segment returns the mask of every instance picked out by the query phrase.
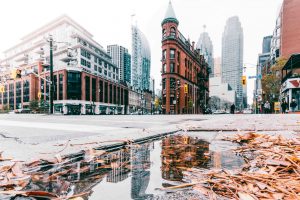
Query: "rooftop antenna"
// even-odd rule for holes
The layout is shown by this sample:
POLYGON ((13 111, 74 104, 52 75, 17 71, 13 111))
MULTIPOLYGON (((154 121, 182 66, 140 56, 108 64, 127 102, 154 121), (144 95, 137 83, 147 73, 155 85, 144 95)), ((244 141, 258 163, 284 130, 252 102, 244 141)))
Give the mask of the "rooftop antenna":
POLYGON ((204 23, 203 28, 203 32, 206 32, 206 25, 204 23))
POLYGON ((131 14, 131 24, 133 25, 134 18, 136 14, 134 13, 135 14, 131 14))

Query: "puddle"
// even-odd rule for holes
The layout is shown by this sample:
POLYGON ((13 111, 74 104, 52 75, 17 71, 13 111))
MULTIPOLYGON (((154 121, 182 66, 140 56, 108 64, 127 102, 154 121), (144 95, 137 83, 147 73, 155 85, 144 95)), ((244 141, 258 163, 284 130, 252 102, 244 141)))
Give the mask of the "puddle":
MULTIPOLYGON (((214 141, 210 143, 193 136, 183 135, 172 135, 161 140, 139 145, 133 145, 121 150, 104 154, 95 159, 87 162, 88 158, 85 158, 85 162, 79 162, 65 163, 54 170, 50 168, 45 172, 37 174, 35 179, 25 188, 26 191, 31 190, 38 190, 51 192, 60 195, 71 195, 89 192, 81 197, 85 200, 97 200, 101 199, 124 200, 135 199, 139 200, 144 199, 174 199, 174 196, 180 196, 180 192, 176 194, 157 189, 179 184, 184 182, 184 173, 186 168, 218 168, 235 169, 239 168, 244 162, 242 158, 236 155, 231 150, 233 143, 222 141, 214 141)), ((194 198, 196 194, 191 191, 182 198, 177 197, 177 199, 189 199, 188 196, 195 199, 200 199, 200 196, 194 198)), ((42 200, 43 198, 37 198, 42 200)))

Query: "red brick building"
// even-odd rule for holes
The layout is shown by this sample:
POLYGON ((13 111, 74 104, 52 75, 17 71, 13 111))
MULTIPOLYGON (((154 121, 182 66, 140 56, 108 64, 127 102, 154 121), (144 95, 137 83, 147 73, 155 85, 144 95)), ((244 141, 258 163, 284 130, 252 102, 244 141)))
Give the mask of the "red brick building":
POLYGON ((208 101, 208 68, 203 56, 201 55, 199 50, 195 49, 194 42, 190 43, 178 30, 179 21, 176 19, 173 8, 170 1, 165 18, 162 22, 162 97, 162 108, 164 114, 196 114, 203 113, 203 110, 208 101))
POLYGON ((280 51, 282 56, 288 59, 291 55, 291 54, 298 53, 300 52, 300 28, 299 24, 300 16, 300 1, 298 0, 284 0, 283 5, 282 3, 281 18, 281 46, 280 51))
MULTIPOLYGON (((66 114, 123 114, 127 112, 128 100, 128 88, 122 85, 105 79, 105 78, 88 73, 83 71, 62 69, 54 72, 54 112, 66 114)), ((0 93, 0 109, 4 105, 8 105, 10 110, 14 110, 20 108, 29 108, 30 101, 39 100, 49 101, 49 85, 45 79, 49 79, 49 71, 43 72, 41 64, 39 62, 37 74, 39 74, 41 78, 32 73, 26 75, 19 79, 9 80, 4 84, 4 94, 0 93)))

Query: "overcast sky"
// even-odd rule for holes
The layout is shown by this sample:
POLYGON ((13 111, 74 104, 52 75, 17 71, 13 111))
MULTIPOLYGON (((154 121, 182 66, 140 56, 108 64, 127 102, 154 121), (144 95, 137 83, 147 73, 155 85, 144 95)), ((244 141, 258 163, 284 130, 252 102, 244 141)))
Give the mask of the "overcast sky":
MULTIPOLYGON (((169 0, 72 0, 10 0, 6 1, 1 1, 0 23, 1 27, 0 36, 0 58, 3 58, 2 52, 7 49, 20 42, 20 38, 58 17, 63 14, 67 14, 94 35, 94 39, 106 49, 106 46, 110 44, 118 44, 128 48, 131 52, 131 23, 137 24, 140 29, 147 37, 151 48, 151 74, 156 80, 156 88, 158 88, 161 78, 160 71, 161 65, 160 61, 161 57, 161 22, 164 18, 169 0), (130 15, 135 14, 134 20, 130 15)), ((173 7, 175 11, 176 16, 179 21, 179 30, 183 33, 185 37, 193 41, 197 42, 204 24, 207 26, 206 30, 209 34, 212 40, 214 48, 214 57, 221 57, 221 45, 222 35, 227 18, 237 15, 240 19, 244 32, 244 63, 257 64, 257 55, 261 52, 262 40, 264 36, 271 35, 275 27, 275 23, 282 0, 172 0, 173 7)), ((248 81, 248 100, 252 101, 253 85, 253 81, 248 81)), ((248 67, 247 75, 255 75, 255 71, 252 65, 246 65, 248 67)))

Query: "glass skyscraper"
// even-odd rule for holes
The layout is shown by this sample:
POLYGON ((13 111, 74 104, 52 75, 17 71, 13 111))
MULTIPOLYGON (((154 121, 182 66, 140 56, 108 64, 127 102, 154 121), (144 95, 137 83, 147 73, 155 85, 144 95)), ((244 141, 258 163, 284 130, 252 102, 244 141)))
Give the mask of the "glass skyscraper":
POLYGON ((200 53, 204 56, 205 60, 207 63, 210 70, 210 77, 214 77, 214 66, 213 51, 213 47, 212 42, 207 32, 202 32, 204 33, 201 33, 198 41, 196 47, 198 49, 200 49, 200 53))
POLYGON ((131 56, 126 48, 115 44, 116 45, 108 45, 107 48, 107 53, 111 56, 113 64, 114 64, 118 67, 119 71, 119 79, 122 83, 123 82, 130 84, 131 82, 131 56))
POLYGON ((151 54, 149 44, 144 34, 139 30, 137 26, 132 26, 132 52, 131 81, 132 86, 136 89, 145 90, 149 90, 150 88, 150 72, 151 58, 151 54))
POLYGON ((243 30, 240 22, 238 17, 235 16, 228 19, 226 23, 225 29, 223 33, 222 40, 222 80, 224 83, 228 83, 232 90, 236 90, 236 101, 235 103, 237 108, 243 108, 243 97, 246 92, 243 92, 242 80, 243 68, 243 30))

